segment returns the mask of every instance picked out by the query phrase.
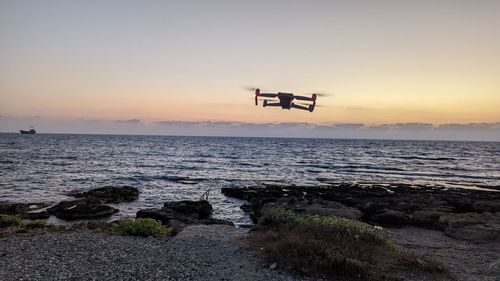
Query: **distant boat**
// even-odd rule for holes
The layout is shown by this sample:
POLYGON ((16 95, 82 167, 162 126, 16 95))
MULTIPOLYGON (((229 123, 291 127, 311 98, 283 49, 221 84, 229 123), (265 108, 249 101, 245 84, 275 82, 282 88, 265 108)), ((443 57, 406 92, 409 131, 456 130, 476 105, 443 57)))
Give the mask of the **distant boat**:
POLYGON ((36 132, 34 128, 32 127, 30 127, 30 130, 20 130, 20 133, 23 134, 36 134, 36 132))

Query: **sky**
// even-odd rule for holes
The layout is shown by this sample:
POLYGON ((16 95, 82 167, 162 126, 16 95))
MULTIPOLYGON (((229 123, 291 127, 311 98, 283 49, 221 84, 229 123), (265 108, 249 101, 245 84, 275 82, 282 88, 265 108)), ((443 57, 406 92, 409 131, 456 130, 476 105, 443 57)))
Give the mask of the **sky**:
POLYGON ((15 132, 21 128, 35 126, 39 132, 84 133, 101 133, 282 136, 500 140, 500 1, 490 0, 354 1, 295 1, 291 0, 243 1, 130 1, 126 0, 84 1, 32 1, 0 0, 0 132, 15 132), (318 98, 319 107, 313 112, 256 107, 252 102, 253 94, 244 87, 257 87, 270 92, 280 91, 304 94, 323 92, 330 96, 318 98))

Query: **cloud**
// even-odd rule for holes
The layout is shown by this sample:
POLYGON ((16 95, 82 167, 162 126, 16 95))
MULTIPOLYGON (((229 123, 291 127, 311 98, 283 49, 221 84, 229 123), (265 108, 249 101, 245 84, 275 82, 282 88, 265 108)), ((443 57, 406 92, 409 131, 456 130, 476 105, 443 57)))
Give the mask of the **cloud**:
POLYGON ((59 119, 24 117, 15 117, 1 116, 0 132, 16 132, 22 128, 33 126, 41 133, 89 133, 175 135, 200 136, 231 136, 254 137, 289 137, 312 138, 367 138, 380 139, 453 140, 471 140, 500 141, 500 123, 453 123, 438 125, 420 122, 376 124, 351 123, 347 122, 343 123, 318 124, 303 122, 255 123, 232 121, 190 121, 174 120, 144 121, 136 118, 119 120, 84 119, 59 120, 59 119))
POLYGON ((141 120, 139 119, 129 119, 127 120, 116 120, 113 122, 120 123, 133 124, 137 124, 141 123, 141 120))
POLYGON ((500 123, 471 123, 463 124, 451 123, 449 124, 444 124, 437 126, 438 131, 439 130, 452 130, 456 131, 471 130, 477 131, 478 130, 500 130, 500 123))
POLYGON ((363 128, 365 125, 361 123, 338 123, 334 125, 335 128, 344 129, 356 129, 363 128))
POLYGON ((411 122, 409 123, 399 123, 387 124, 373 125, 367 126, 368 129, 381 130, 430 130, 434 129, 434 125, 427 123, 411 122))

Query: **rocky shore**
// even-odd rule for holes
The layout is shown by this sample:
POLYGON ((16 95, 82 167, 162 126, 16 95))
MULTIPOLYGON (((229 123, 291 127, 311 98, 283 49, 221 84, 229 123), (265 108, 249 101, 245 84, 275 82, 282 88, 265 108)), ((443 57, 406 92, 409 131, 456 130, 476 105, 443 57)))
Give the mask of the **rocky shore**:
POLYGON ((323 215, 331 215, 364 221, 374 225, 378 225, 386 227, 396 227, 413 226, 442 231, 447 235, 456 239, 477 242, 500 242, 500 192, 494 191, 455 189, 447 189, 443 187, 435 187, 404 184, 384 185, 377 184, 367 185, 340 183, 325 187, 272 186, 247 188, 223 188, 222 193, 228 196, 246 200, 250 203, 242 205, 242 209, 248 212, 253 221, 257 223, 264 209, 277 204, 284 205, 298 212, 323 215))
MULTIPOLYGON (((241 238, 246 236, 248 229, 234 227, 233 222, 212 218, 213 208, 207 200, 165 202, 162 207, 139 210, 135 218, 152 218, 179 234, 173 237, 169 235, 143 238, 116 235, 97 231, 89 231, 87 226, 81 232, 77 226, 70 231, 26 233, 0 236, 0 254, 2 263, 0 267, 0 280, 223 280, 289 280, 302 279, 280 271, 276 266, 265 262, 241 247, 241 238)), ((227 196, 242 199, 248 202, 240 207, 246 211, 256 224, 250 228, 259 229, 258 221, 266 209, 277 205, 284 206, 298 213, 325 215, 349 218, 385 228, 398 245, 422 256, 433 256, 449 269, 453 276, 445 280, 475 280, 496 281, 500 276, 500 254, 500 192, 480 190, 448 189, 436 187, 399 184, 373 184, 367 185, 339 183, 320 187, 305 187, 278 185, 247 188, 222 188, 222 193, 227 196)), ((109 217, 120 210, 106 204, 133 202, 141 195, 136 188, 127 186, 106 187, 70 193, 76 199, 54 203, 0 203, 0 214, 13 215, 30 220, 42 220, 52 216, 69 221, 84 221, 109 217)), ((433 280, 405 276, 406 280, 433 280)), ((0 224, 0 232, 8 226, 0 224)))

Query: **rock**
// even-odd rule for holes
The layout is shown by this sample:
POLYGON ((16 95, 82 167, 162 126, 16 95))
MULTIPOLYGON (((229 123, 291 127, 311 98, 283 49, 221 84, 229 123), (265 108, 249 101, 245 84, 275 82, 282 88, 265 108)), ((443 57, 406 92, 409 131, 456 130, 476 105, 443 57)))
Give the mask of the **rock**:
POLYGON ((473 209, 478 212, 500 212, 500 201, 476 201, 472 206, 473 209))
POLYGON ((41 211, 33 211, 24 213, 22 216, 23 219, 36 220, 44 219, 48 219, 50 216, 50 215, 47 210, 43 210, 41 211))
POLYGON ((108 217, 115 213, 119 211, 119 210, 103 204, 98 200, 83 199, 81 200, 67 201, 63 201, 54 206, 49 208, 48 211, 49 213, 54 215, 59 218, 66 220, 86 219, 103 218, 108 217))
POLYGON ((500 206, 500 192, 466 189, 454 189, 437 186, 410 184, 391 184, 387 185, 372 183, 330 183, 330 186, 307 187, 293 186, 282 187, 278 186, 267 187, 223 188, 222 193, 227 196, 238 198, 249 201, 241 208, 249 214, 253 222, 257 223, 262 215, 263 209, 274 204, 284 205, 297 211, 323 215, 337 215, 365 221, 394 226, 411 225, 442 230, 448 226, 451 231, 451 226, 440 222, 443 215, 449 215, 474 212, 479 213, 498 213, 500 206), (326 202, 332 202, 330 206, 326 202))
POLYGON ((478 243, 485 242, 500 242, 500 225, 481 224, 477 225, 456 227, 450 226, 445 228, 444 233, 449 236, 455 238, 455 239, 466 240, 478 243))
POLYGON ((207 218, 209 219, 202 219, 195 222, 198 224, 216 225, 222 225, 235 226, 233 222, 227 220, 221 219, 211 218, 207 218))
POLYGON ((441 216, 439 221, 444 227, 444 233, 449 236, 458 239, 467 240, 475 242, 496 242, 500 241, 500 215, 495 213, 496 214, 485 212, 480 214, 476 213, 470 213, 450 214, 441 216))
POLYGON ((378 223, 382 225, 398 226, 402 226, 408 224, 409 224, 410 220, 409 216, 403 212, 389 209, 385 209, 382 213, 375 215, 371 217, 371 220, 378 223))
POLYGON ((4 202, 0 203, 0 214, 15 215, 23 215, 24 213, 39 209, 45 208, 45 207, 49 206, 49 203, 19 203, 4 202))
POLYGON ((130 186, 107 186, 99 188, 94 189, 84 192, 80 192, 72 193, 71 195, 77 198, 84 198, 98 200, 102 201, 104 203, 115 203, 129 202, 137 200, 139 196, 139 192, 138 189, 130 186))
POLYGON ((198 219, 202 219, 209 218, 213 211, 211 204, 205 200, 193 201, 183 200, 185 201, 168 202, 164 204, 164 209, 170 209, 187 216, 197 216, 198 219))
POLYGON ((136 218, 151 218, 159 221, 164 225, 171 225, 171 221, 174 220, 178 220, 178 217, 174 216, 176 215, 171 212, 166 211, 168 210, 157 208, 151 208, 147 209, 143 209, 139 210, 136 214, 136 218))
POLYGON ((415 211, 412 216, 413 216, 413 224, 419 226, 427 227, 429 228, 433 228, 439 225, 439 220, 442 215, 445 215, 445 213, 441 211, 430 210, 428 211, 415 211))
POLYGON ((183 201, 169 202, 165 203, 163 209, 155 208, 139 210, 136 215, 137 218, 152 218, 162 222, 162 224, 169 226, 174 226, 196 224, 218 224, 234 226, 232 222, 225 220, 212 218, 210 217, 213 209, 209 202, 203 200, 198 201, 183 201))

